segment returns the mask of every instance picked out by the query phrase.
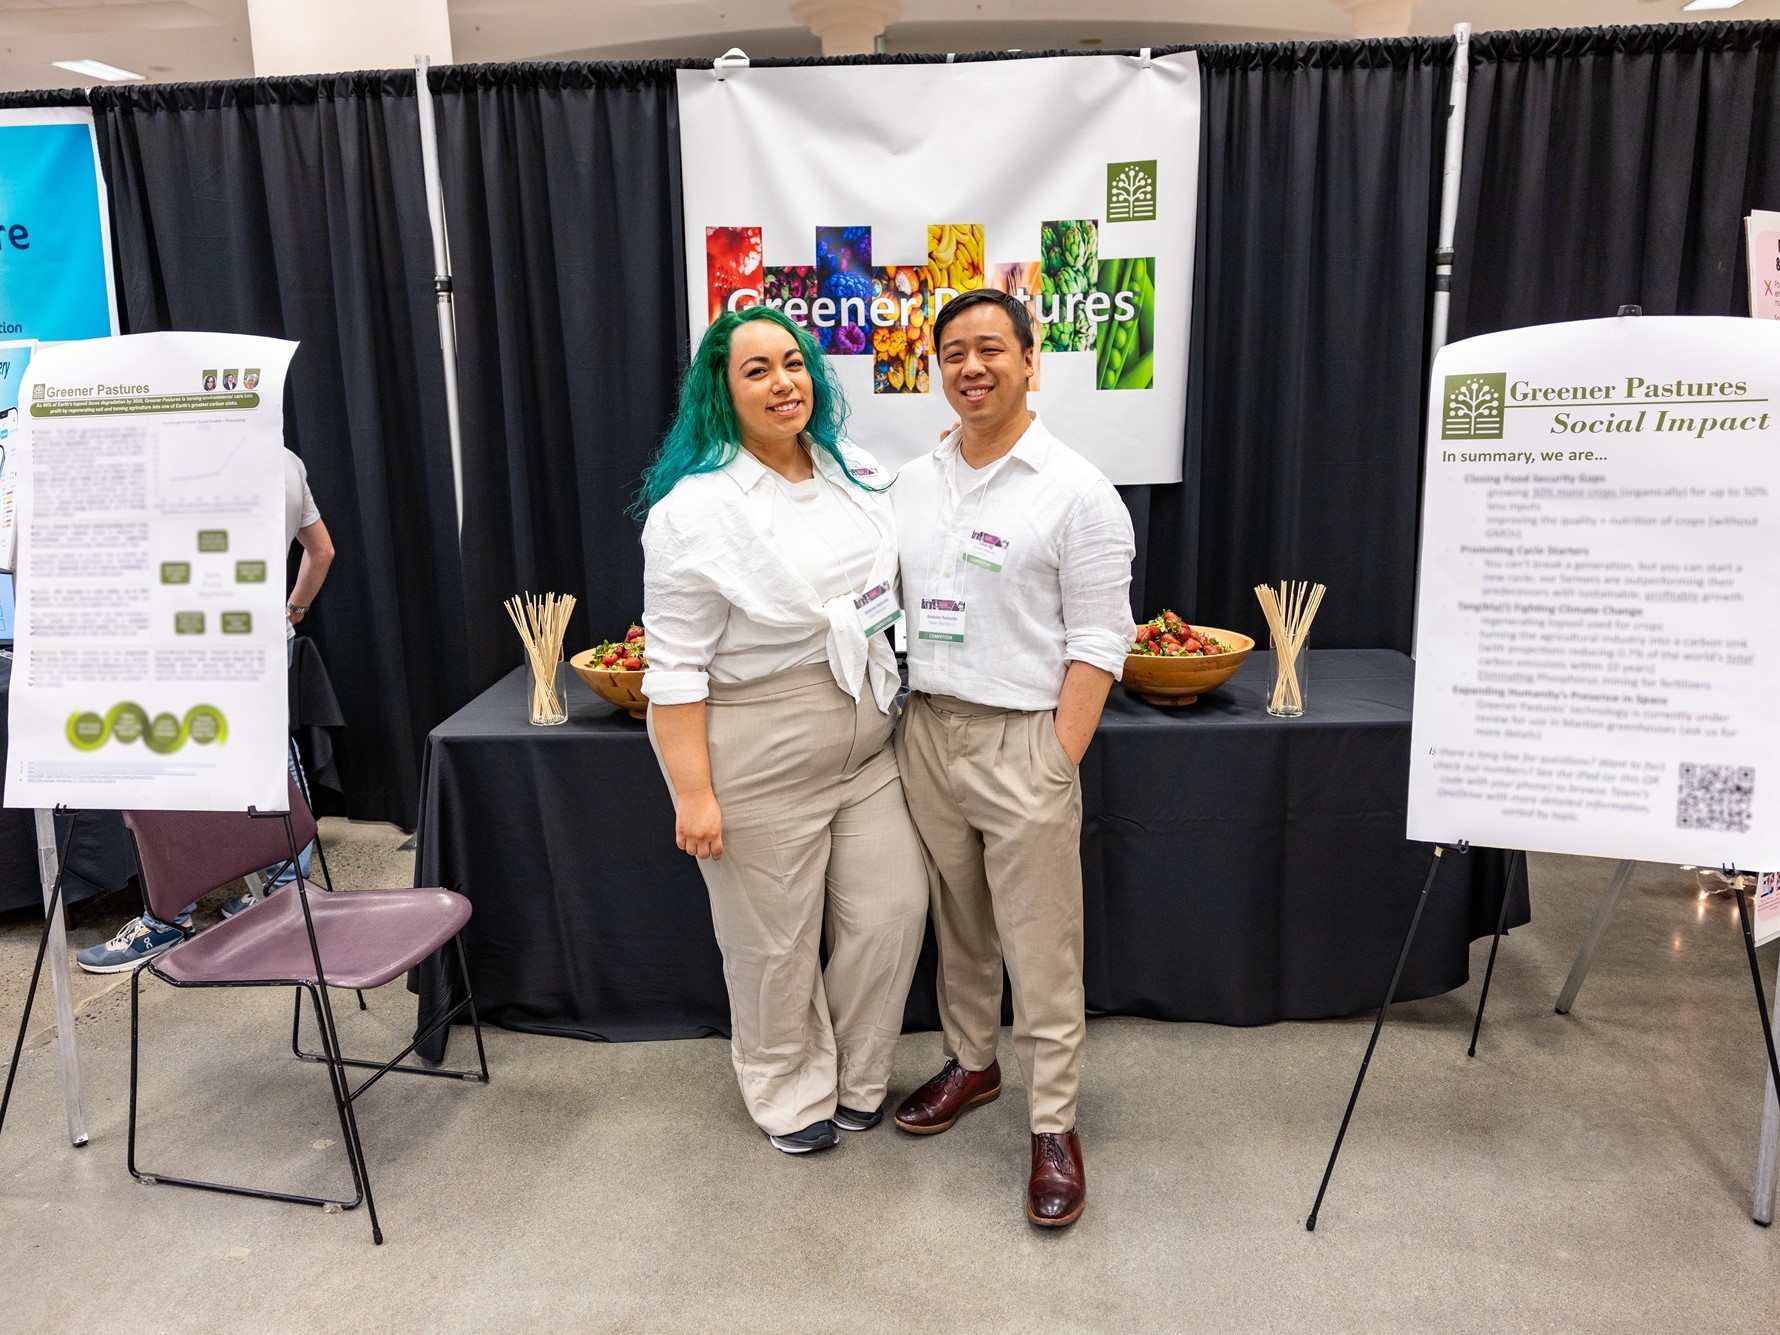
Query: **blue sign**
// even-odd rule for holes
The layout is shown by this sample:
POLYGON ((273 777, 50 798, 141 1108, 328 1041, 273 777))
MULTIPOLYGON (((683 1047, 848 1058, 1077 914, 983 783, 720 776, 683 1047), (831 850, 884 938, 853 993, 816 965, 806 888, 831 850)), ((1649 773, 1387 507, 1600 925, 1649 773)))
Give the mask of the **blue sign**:
POLYGON ((102 181, 98 170, 90 111, 59 109, 0 112, 0 340, 30 339, 53 342, 109 336, 117 332, 102 181))

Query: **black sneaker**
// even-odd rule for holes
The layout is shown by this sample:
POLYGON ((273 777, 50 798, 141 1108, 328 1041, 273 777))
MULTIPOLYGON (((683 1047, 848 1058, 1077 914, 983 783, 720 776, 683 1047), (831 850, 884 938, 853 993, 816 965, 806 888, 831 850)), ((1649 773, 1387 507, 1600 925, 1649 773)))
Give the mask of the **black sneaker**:
POLYGON ((804 1154, 831 1148, 839 1141, 834 1121, 823 1120, 796 1132, 780 1135, 769 1135, 769 1140, 774 1147, 788 1154, 804 1154))
POLYGON ((850 1132, 861 1132, 871 1129, 883 1120, 883 1103, 870 1112, 863 1112, 849 1108, 843 1105, 837 1107, 832 1121, 839 1129, 850 1132))

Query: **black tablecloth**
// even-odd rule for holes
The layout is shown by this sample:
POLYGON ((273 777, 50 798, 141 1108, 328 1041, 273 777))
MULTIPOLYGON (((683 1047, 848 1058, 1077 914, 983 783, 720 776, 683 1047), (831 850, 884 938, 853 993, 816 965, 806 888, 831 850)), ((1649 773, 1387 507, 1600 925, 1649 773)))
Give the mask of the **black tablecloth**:
MULTIPOLYGON (((339 789, 329 728, 344 726, 344 718, 318 650, 310 638, 301 635, 293 641, 288 683, 290 718, 311 784, 339 789)), ((135 870, 119 812, 94 811, 81 814, 68 850, 64 892, 70 903, 126 887, 135 870)), ((34 814, 28 809, 0 809, 0 912, 43 903, 38 870, 34 814)), ((4 773, 7 750, 9 694, 13 660, 9 655, 0 659, 0 774, 4 773)), ((58 817, 58 844, 67 838, 67 815, 58 817)))
MULTIPOLYGON (((1391 651, 1320 651, 1311 656, 1307 717, 1275 720, 1263 709, 1271 656, 1256 653, 1227 686, 1180 710, 1153 708, 1115 687, 1083 768, 1087 1003, 1091 1012, 1244 1025, 1357 1013, 1380 1002, 1431 857, 1431 847, 1404 841, 1413 664, 1391 651)), ((416 884, 450 886, 474 902, 466 941, 480 1014, 508 1028, 607 1039, 652 1039, 728 1032, 728 1006, 704 888, 693 862, 674 847, 672 803, 640 724, 571 682, 569 722, 548 729, 528 724, 524 669, 508 676, 431 733, 425 755, 416 884)), ((1399 996, 1435 996, 1467 981, 1470 941, 1493 930, 1508 859, 1493 850, 1445 858, 1399 996)), ((931 933, 906 1013, 910 1027, 936 1028, 931 933)), ((419 971, 422 1022, 437 1010, 445 978, 438 958, 419 971)), ((1510 924, 1528 921, 1525 876, 1517 872, 1510 924)))

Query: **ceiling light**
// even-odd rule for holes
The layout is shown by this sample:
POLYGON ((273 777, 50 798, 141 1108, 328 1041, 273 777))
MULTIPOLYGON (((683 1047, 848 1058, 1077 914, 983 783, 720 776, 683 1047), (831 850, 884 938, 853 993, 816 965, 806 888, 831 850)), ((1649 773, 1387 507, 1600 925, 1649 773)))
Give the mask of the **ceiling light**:
POLYGON ((1683 11, 1703 11, 1727 9, 1742 3, 1742 0, 1690 0, 1690 3, 1683 6, 1683 11))
POLYGON ((91 59, 51 62, 54 67, 106 81, 143 81, 143 75, 91 59))

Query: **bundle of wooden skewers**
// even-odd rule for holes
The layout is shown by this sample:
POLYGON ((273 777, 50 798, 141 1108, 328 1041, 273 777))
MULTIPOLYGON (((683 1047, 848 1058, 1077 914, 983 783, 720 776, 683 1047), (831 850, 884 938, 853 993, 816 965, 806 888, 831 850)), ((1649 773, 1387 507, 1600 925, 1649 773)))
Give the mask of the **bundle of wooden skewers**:
POLYGON ((1268 624, 1276 656, 1276 673, 1268 711, 1280 715, 1299 715, 1304 711, 1304 696, 1298 670, 1300 654, 1325 591, 1325 586, 1304 581, 1281 581, 1277 588, 1264 584, 1256 586, 1255 590, 1268 624))
POLYGON ((559 689, 557 668, 562 660, 562 647, 570 616, 577 602, 574 596, 549 593, 540 596, 528 593, 509 598, 504 605, 523 642, 532 672, 531 720, 535 723, 556 723, 566 719, 566 708, 559 689))

